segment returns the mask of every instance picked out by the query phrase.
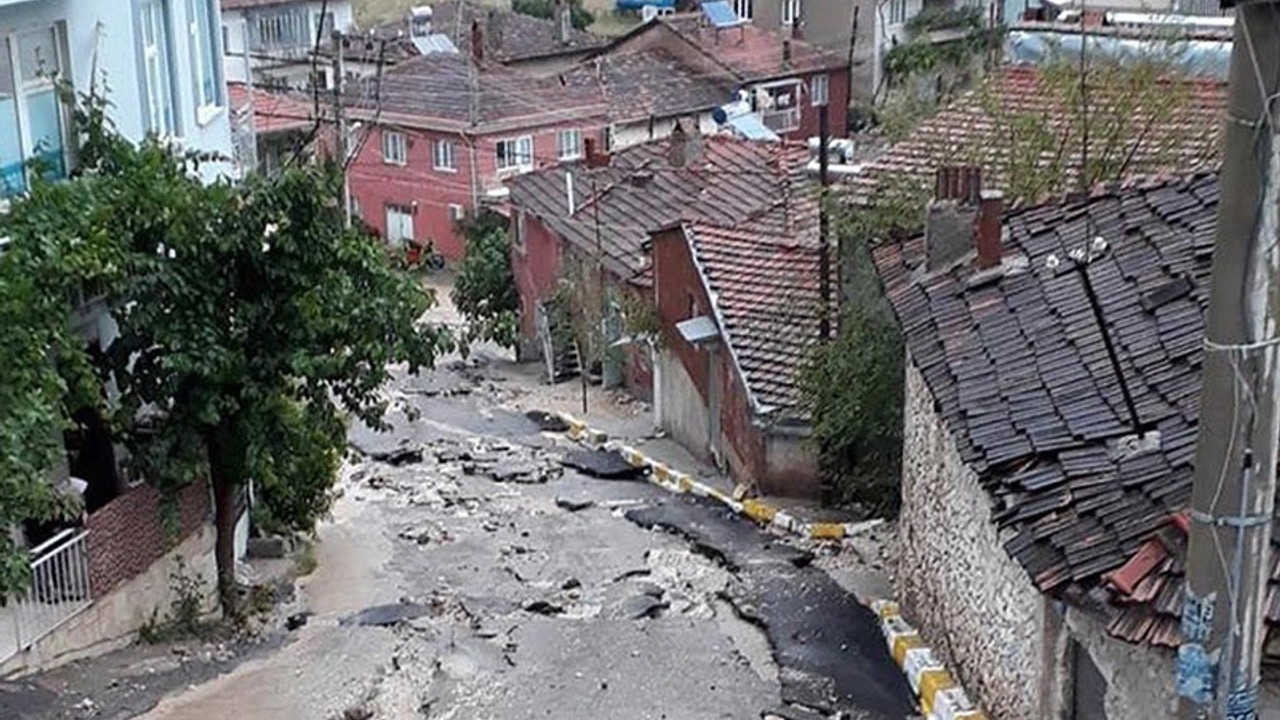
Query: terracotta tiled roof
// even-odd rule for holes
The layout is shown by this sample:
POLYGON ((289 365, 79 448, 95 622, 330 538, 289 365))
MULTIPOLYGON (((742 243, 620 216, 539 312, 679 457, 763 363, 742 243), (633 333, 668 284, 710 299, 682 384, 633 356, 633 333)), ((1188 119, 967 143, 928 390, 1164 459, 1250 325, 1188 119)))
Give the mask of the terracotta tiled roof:
MULTIPOLYGON (((314 121, 313 106, 301 99, 284 94, 255 88, 254 93, 254 130, 258 135, 303 130, 311 127, 314 121)), ((247 111, 248 97, 247 87, 240 83, 228 83, 228 94, 232 111, 238 113, 247 111)))
MULTIPOLYGON (((1214 176, 1204 176, 1112 191, 1079 202, 1032 207, 1005 215, 1005 256, 1026 258, 1027 265, 994 281, 976 282, 970 265, 926 274, 920 265, 922 238, 882 245, 874 255, 910 352, 961 455, 991 495, 994 521, 1011 535, 1005 547, 1042 591, 1108 614, 1112 634, 1130 641, 1172 646, 1178 642, 1183 540, 1171 521, 1188 506, 1201 382, 1203 324, 1216 220, 1218 185, 1214 176), (1110 244, 1107 253, 1087 267, 1143 431, 1158 431, 1151 445, 1126 446, 1123 439, 1136 433, 1097 323, 1076 270, 1051 269, 1048 259, 1100 236, 1110 244)), ((1280 621, 1280 592, 1272 585, 1267 618, 1280 621)))
MULTIPOLYGON (((798 233, 778 234, 771 225, 750 221, 729 228, 698 222, 690 223, 685 229, 706 284, 732 357, 739 369, 757 412, 774 410, 776 418, 802 418, 796 373, 819 338, 821 298, 819 291, 820 246, 815 222, 798 233)), ((834 267, 831 288, 836 288, 834 267)))
POLYGON ((492 126, 524 127, 605 113, 604 99, 596 87, 565 87, 557 79, 535 77, 490 64, 475 65, 467 55, 434 53, 409 59, 385 71, 381 78, 371 77, 359 84, 353 83, 350 105, 354 114, 367 119, 376 115, 389 122, 416 122, 464 129, 492 126))
POLYGON ((611 273, 626 279, 643 278, 648 259, 643 248, 652 232, 689 219, 730 226, 749 219, 775 227, 808 223, 817 213, 811 186, 803 177, 803 168, 809 157, 804 145, 754 142, 721 135, 698 139, 702 147, 683 168, 673 168, 668 159, 669 140, 658 140, 613 153, 609 167, 589 168, 583 163, 564 164, 518 177, 510 182, 512 205, 539 218, 549 228, 586 253, 595 253, 599 221, 599 243, 603 261, 611 273), (569 214, 566 175, 573 173, 574 213, 569 214))
POLYGON ((654 48, 635 52, 605 54, 584 62, 563 73, 564 80, 574 86, 600 86, 609 102, 611 119, 617 122, 655 117, 664 118, 711 109, 725 104, 733 98, 736 83, 728 72, 712 76, 701 73, 683 64, 665 49, 654 48))
MULTIPOLYGON (((448 37, 462 54, 471 55, 471 27, 473 20, 480 22, 486 58, 502 63, 582 53, 604 45, 607 39, 579 29, 571 29, 568 42, 559 41, 557 23, 550 19, 534 17, 503 9, 481 6, 478 1, 447 0, 433 4, 432 30, 448 37)), ((383 24, 373 29, 374 36, 394 41, 389 46, 390 61, 418 55, 408 36, 408 19, 383 24)))
MULTIPOLYGON (((1068 98, 1056 95, 1034 68, 1013 65, 987 79, 983 87, 968 92, 925 121, 906 138, 866 164, 862 172, 846 178, 857 199, 870 199, 882 182, 891 177, 913 177, 927 184, 939 165, 963 163, 982 167, 987 187, 1004 187, 1009 167, 1007 129, 987 112, 992 102, 1013 116, 1037 117, 1051 126, 1065 128, 1069 125, 1068 98)), ((1141 142, 1129 155, 1127 177, 1212 170, 1220 163, 1222 118, 1225 111, 1225 85, 1211 79, 1163 81, 1188 93, 1188 99, 1172 112, 1151 118, 1141 142)), ((1043 155, 1039 165, 1048 171, 1061 164, 1068 187, 1074 184, 1081 158, 1079 142, 1066 142, 1062 159, 1055 161, 1056 147, 1043 155)), ((1090 139, 1091 157, 1095 160, 1103 156, 1107 133, 1096 130, 1090 139)), ((1095 90, 1090 99, 1097 106, 1113 101, 1104 90, 1095 90)), ((1113 150, 1112 157, 1122 156, 1113 150)))
POLYGON ((849 63, 846 57, 810 44, 802 40, 784 38, 780 33, 748 23, 734 28, 718 29, 708 23, 701 13, 683 13, 659 18, 653 21, 663 23, 707 55, 734 73, 743 81, 757 81, 824 70, 834 70, 848 67, 849 63), (790 60, 784 60, 784 44, 791 43, 790 60))
POLYGON ((223 11, 263 7, 272 5, 289 4, 294 0, 221 0, 221 7, 223 11))

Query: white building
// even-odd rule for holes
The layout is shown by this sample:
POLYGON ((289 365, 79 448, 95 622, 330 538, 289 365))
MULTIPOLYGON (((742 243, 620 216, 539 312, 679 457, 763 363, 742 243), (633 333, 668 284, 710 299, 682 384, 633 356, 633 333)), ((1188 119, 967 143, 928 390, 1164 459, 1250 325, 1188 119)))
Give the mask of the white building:
POLYGON ((352 0, 221 0, 223 45, 225 49, 227 78, 233 82, 247 82, 250 67, 255 83, 280 88, 310 88, 314 75, 320 88, 329 88, 332 80, 329 48, 332 31, 349 32, 354 26, 352 0), (318 37, 322 53, 316 54, 318 37))
MULTIPOLYGON (((54 177, 64 175, 74 163, 74 149, 69 137, 69 110, 59 99, 55 87, 56 80, 68 79, 78 92, 104 89, 112 105, 111 116, 118 130, 127 138, 139 140, 151 132, 172 139, 182 147, 230 156, 231 149, 225 83, 222 75, 219 8, 216 0, 0 0, 0 196, 23 192, 33 171, 28 161, 39 157, 43 171, 54 177)), ((229 166, 213 163, 201 170, 211 178, 229 166)))

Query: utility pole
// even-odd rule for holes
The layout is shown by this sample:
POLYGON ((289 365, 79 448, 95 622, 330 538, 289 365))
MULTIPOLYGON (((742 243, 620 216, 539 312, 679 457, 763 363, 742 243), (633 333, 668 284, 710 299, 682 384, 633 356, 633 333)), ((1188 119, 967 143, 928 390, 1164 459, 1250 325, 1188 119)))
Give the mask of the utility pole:
POLYGON ((819 209, 819 291, 821 298, 821 313, 819 325, 820 343, 829 343, 831 336, 830 317, 832 304, 831 299, 830 274, 831 266, 829 234, 829 215, 827 207, 829 182, 828 167, 829 163, 828 154, 830 140, 829 121, 829 103, 825 102, 820 106, 819 125, 819 178, 820 182, 819 209))
POLYGON ((248 22, 246 22, 243 31, 243 61, 246 78, 246 91, 248 114, 248 140, 246 152, 246 172, 255 170, 258 166, 255 97, 255 85, 250 50, 248 22))
POLYGON ((1227 120, 1205 345, 1204 381, 1201 396, 1182 627, 1183 641, 1178 653, 1177 682, 1181 719, 1253 720, 1256 716, 1262 646, 1265 639, 1264 606, 1271 557, 1270 540, 1275 497, 1280 388, 1280 341, 1277 337, 1280 308, 1280 140, 1277 136, 1277 98, 1280 88, 1280 4, 1275 0, 1237 2, 1227 108, 1227 120))
POLYGON ((350 228, 352 224, 350 184, 347 175, 348 153, 346 120, 344 110, 344 52, 345 38, 340 31, 335 30, 332 34, 333 46, 333 69, 334 75, 333 88, 335 127, 336 136, 335 143, 338 152, 339 164, 342 169, 342 194, 340 198, 345 227, 350 228))

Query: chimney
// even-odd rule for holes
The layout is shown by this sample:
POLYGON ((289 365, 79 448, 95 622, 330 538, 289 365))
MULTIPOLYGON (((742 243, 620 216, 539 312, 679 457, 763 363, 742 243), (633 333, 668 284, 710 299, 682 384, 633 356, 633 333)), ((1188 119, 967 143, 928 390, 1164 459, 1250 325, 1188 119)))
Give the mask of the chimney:
POLYGON ((782 60, 784 64, 788 64, 791 62, 792 52, 792 42, 790 38, 784 38, 782 46, 782 60))
POLYGON ((484 34, 479 19, 473 19, 471 25, 471 34, 470 34, 472 58, 474 62, 478 65, 482 63, 484 58, 484 49, 483 45, 484 39, 484 34))
POLYGON ((1000 266, 1002 253, 1002 231, 1003 191, 992 189, 990 190, 981 190, 976 235, 977 265, 980 270, 1000 266))
POLYGON ((610 158, 608 154, 600 152, 597 148, 596 138, 587 137, 583 139, 585 160, 588 168, 594 168, 605 167, 610 164, 610 158))
POLYGON ((682 124, 678 119, 668 139, 668 145, 667 156, 668 164, 673 168, 683 168, 687 160, 687 136, 682 124))
POLYGON ((968 253, 975 244, 975 224, 978 218, 977 208, 981 185, 981 173, 978 168, 949 166, 938 169, 935 174, 935 199, 928 204, 924 240, 926 260, 926 271, 931 272, 944 269, 968 253))
POLYGON ((556 0, 555 11, 555 15, 557 23, 557 39, 562 44, 569 44, 572 31, 572 8, 567 0, 556 0))

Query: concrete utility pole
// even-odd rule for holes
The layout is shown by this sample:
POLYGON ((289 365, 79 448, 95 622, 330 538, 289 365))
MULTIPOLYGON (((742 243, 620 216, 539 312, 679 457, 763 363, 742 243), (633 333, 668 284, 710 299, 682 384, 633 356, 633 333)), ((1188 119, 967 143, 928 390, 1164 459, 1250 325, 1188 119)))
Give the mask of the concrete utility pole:
MULTIPOLYGON (((827 208, 829 184, 829 164, 828 153, 830 140, 829 123, 829 103, 825 102, 820 106, 819 125, 819 176, 821 189, 819 199, 819 240, 820 244, 819 259, 819 291, 821 298, 819 327, 820 343, 827 344, 831 338, 830 314, 832 305, 830 281, 830 269, 829 216, 827 208)), ((842 258, 837 258, 837 263, 842 262, 842 258)))
POLYGON ((1187 591, 1182 618, 1183 643, 1178 654, 1177 675, 1181 719, 1248 720, 1255 718, 1265 629, 1263 614, 1271 554, 1270 545, 1276 486, 1277 445, 1280 440, 1280 366, 1280 155, 1277 121, 1280 87, 1280 1, 1254 0, 1237 4, 1217 227, 1205 345, 1205 365, 1192 502, 1187 591))
POLYGON ((335 145, 338 152, 339 163, 342 168, 342 197, 340 198, 345 226, 349 228, 352 224, 350 185, 347 176, 348 154, 346 117, 344 111, 344 52, 345 38, 341 32, 336 30, 332 33, 333 47, 333 70, 334 74, 333 91, 336 138, 335 145))

